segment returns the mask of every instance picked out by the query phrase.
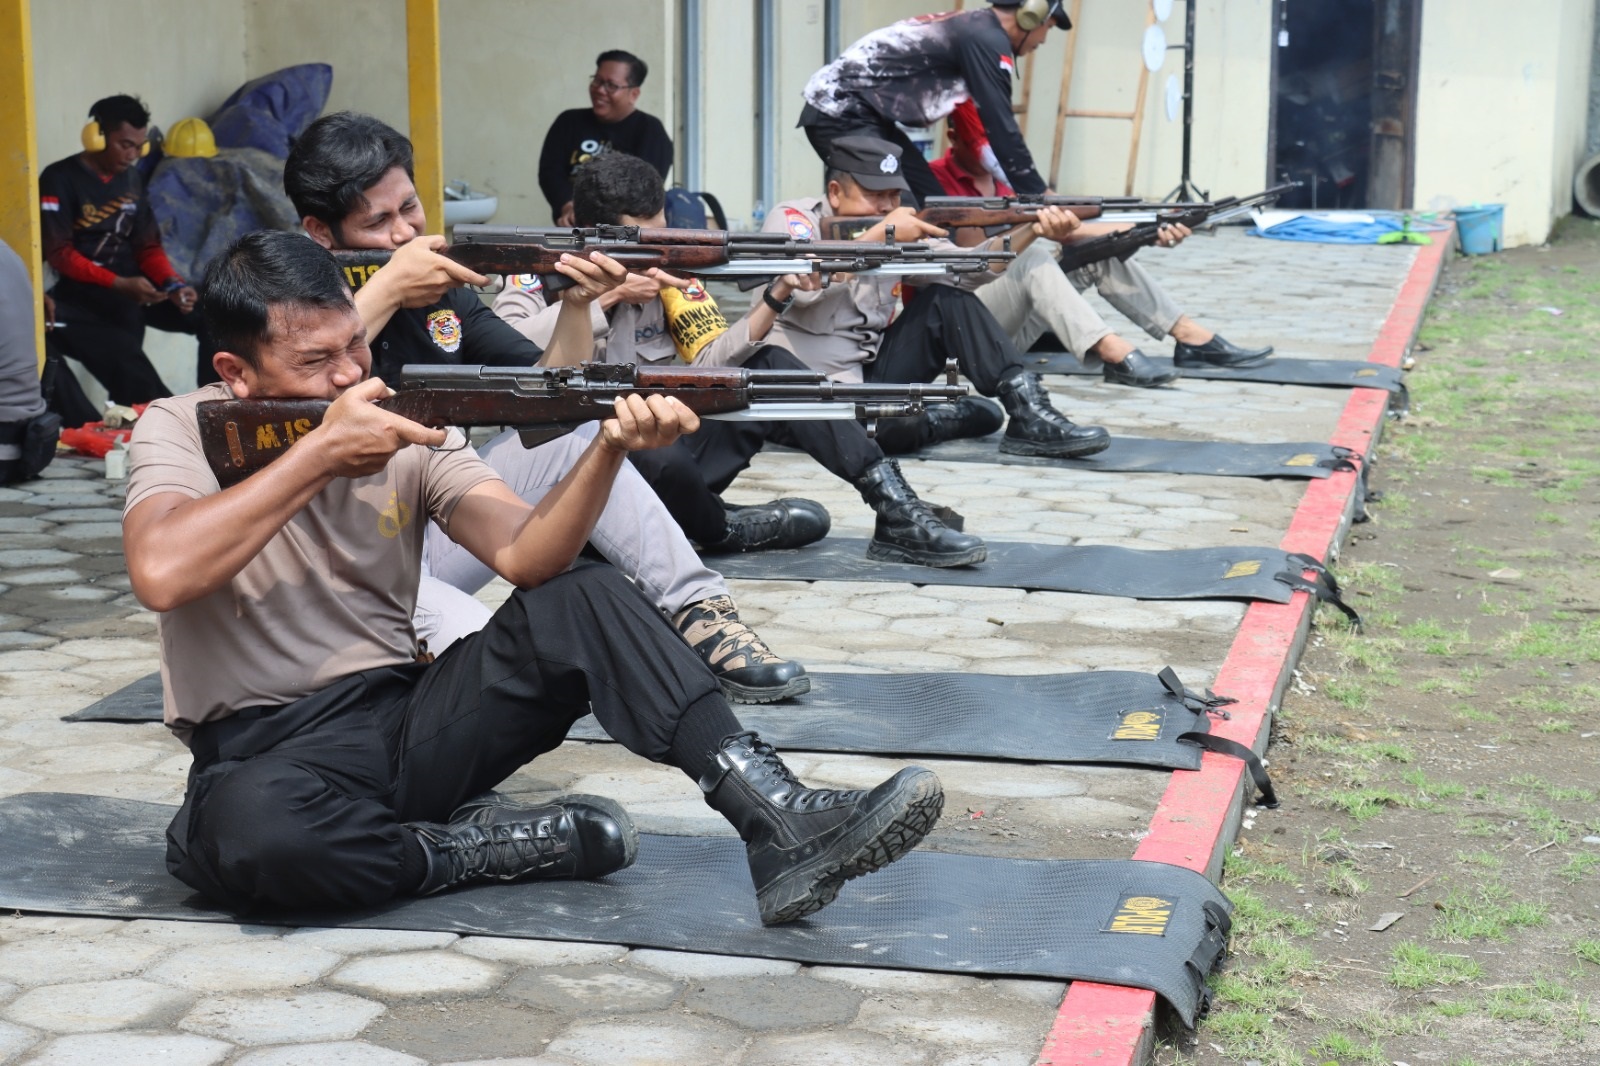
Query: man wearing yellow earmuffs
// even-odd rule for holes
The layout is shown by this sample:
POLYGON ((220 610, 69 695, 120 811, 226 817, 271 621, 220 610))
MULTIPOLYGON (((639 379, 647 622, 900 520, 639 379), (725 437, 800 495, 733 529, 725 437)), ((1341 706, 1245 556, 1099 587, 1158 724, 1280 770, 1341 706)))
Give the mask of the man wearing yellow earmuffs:
POLYGON ((61 328, 52 331, 52 340, 64 354, 82 363, 105 387, 113 402, 130 405, 172 395, 141 348, 146 326, 178 332, 196 332, 196 292, 171 266, 160 243, 159 227, 144 196, 144 185, 135 165, 148 151, 149 112, 137 98, 120 94, 97 101, 82 132, 83 151, 45 167, 39 178, 44 258, 61 276, 52 291, 61 328))

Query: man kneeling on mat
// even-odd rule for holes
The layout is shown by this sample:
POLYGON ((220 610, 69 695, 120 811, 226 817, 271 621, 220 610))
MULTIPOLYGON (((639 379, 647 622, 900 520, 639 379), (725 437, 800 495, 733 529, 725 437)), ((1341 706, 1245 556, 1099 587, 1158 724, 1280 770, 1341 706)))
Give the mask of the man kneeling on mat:
POLYGON ((621 399, 577 464, 536 507, 524 502, 453 432, 428 429, 374 405, 388 390, 371 376, 365 329, 333 257, 302 235, 267 231, 240 238, 212 263, 203 302, 223 383, 151 405, 135 431, 123 534, 132 589, 159 618, 166 722, 193 750, 185 802, 168 830, 168 870, 205 896, 235 909, 366 907, 471 882, 598 877, 624 868, 636 857, 636 830, 618 803, 576 795, 527 808, 487 790, 561 739, 590 710, 611 736, 637 754, 681 768, 744 838, 763 922, 796 920, 832 902, 844 881, 894 861, 932 829, 944 800, 934 773, 909 767, 870 791, 819 791, 802 786, 769 745, 739 725, 708 668, 645 598, 609 565, 575 562, 628 452, 665 445, 698 427, 697 416, 666 396, 621 399), (518 588, 481 631, 459 640, 433 663, 421 663, 411 620, 429 519, 518 588), (200 448, 196 404, 232 397, 332 400, 323 421, 268 468, 222 491, 200 448))

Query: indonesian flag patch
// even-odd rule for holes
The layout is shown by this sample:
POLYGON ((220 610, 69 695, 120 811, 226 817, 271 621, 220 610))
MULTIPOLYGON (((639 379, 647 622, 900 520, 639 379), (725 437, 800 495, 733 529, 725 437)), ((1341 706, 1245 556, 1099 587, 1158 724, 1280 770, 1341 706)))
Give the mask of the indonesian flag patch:
POLYGON ((803 212, 793 208, 785 208, 785 215, 788 231, 793 238, 801 240, 808 240, 812 238, 814 230, 810 221, 803 212))
POLYGON ((1001 55, 999 58, 999 67, 1009 75, 1014 75, 1015 71, 1015 64, 1013 58, 1009 55, 1001 55))
POLYGON ((59 199, 53 196, 46 196, 41 198, 40 204, 43 211, 58 212, 60 208, 59 199))

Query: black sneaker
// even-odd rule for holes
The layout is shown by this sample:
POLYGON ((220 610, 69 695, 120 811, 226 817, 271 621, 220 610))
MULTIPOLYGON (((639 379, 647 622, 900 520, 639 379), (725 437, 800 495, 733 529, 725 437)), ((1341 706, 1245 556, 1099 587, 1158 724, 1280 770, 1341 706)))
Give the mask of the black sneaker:
POLYGON ((1255 349, 1244 349, 1229 342, 1219 334, 1214 334, 1211 340, 1202 345, 1189 345, 1182 342, 1175 343, 1174 362, 1177 367, 1212 367, 1242 369, 1262 365, 1275 350, 1272 346, 1255 349))
POLYGON ((803 694, 811 689, 811 681, 802 664, 778 657, 753 630, 740 619, 736 605, 729 595, 705 599, 689 605, 672 617, 673 626, 716 676, 727 698, 735 702, 750 704, 767 703, 803 694))

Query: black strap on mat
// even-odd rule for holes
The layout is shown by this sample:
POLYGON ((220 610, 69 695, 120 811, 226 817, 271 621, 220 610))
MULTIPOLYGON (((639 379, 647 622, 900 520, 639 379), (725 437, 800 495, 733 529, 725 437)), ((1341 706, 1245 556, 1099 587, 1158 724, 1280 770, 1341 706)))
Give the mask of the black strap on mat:
POLYGON ((1263 763, 1251 748, 1235 741, 1209 733, 1210 715, 1226 719, 1230 716, 1222 707, 1237 702, 1234 698, 1217 696, 1208 690, 1200 695, 1186 688, 1171 667, 1165 667, 1157 677, 1168 691, 1184 701, 1186 705, 1200 712, 1196 729, 1182 734, 1176 738, 1180 743, 1190 744, 1202 749, 1238 758, 1245 763, 1259 794, 1256 805, 1275 810, 1279 805, 1272 783, 1263 763))
POLYGON ((1343 601, 1336 577, 1319 560, 1303 553, 1292 553, 1287 556, 1289 561, 1313 572, 1313 578, 1308 580, 1298 571, 1279 572, 1274 578, 1291 588, 1309 593, 1319 601, 1333 605, 1345 615, 1354 631, 1361 632, 1364 625, 1359 614, 1343 601))
POLYGON ((917 850, 876 874, 848 883, 832 905, 803 921, 766 929, 759 921, 743 846, 736 837, 678 837, 643 834, 636 864, 602 880, 487 885, 355 911, 239 914, 211 908, 168 874, 164 866, 165 830, 175 807, 108 797, 42 793, 0 798, 0 838, 6 839, 8 861, 0 865, 0 908, 10 911, 296 926, 393 929, 606 943, 824 964, 1067 980, 1089 980, 1149 989, 1162 996, 1191 1027, 1203 1006, 1205 980, 1227 934, 1230 904, 1211 882, 1195 871, 1157 862, 1011 859, 917 850))

